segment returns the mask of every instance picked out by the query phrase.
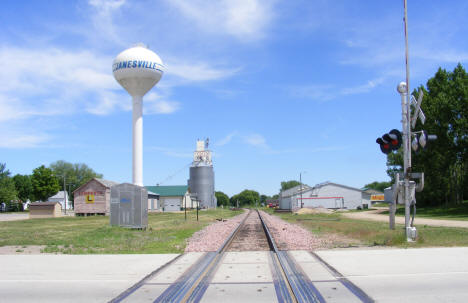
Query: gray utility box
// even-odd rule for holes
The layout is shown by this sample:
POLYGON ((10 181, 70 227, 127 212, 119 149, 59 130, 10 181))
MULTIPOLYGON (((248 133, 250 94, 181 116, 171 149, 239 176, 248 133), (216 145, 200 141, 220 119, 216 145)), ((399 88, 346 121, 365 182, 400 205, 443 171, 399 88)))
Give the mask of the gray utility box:
POLYGON ((111 187, 110 210, 110 226, 119 226, 133 228, 140 228, 142 229, 147 227, 148 219, 148 191, 143 187, 127 183, 122 183, 111 187))

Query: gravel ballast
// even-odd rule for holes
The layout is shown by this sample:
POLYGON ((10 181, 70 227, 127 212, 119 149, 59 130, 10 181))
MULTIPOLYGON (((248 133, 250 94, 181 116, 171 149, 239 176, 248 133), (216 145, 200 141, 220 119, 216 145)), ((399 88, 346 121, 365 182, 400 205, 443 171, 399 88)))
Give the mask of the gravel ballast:
POLYGON ((342 242, 338 236, 332 235, 328 235, 325 237, 321 237, 312 233, 298 225, 289 223, 277 217, 261 211, 262 216, 272 235, 279 250, 311 250, 324 249, 334 247, 336 242, 342 242))
POLYGON ((202 252, 217 251, 248 213, 246 210, 244 213, 231 218, 216 222, 209 225, 203 229, 199 231, 195 232, 191 238, 187 240, 188 242, 184 252, 202 252))
MULTIPOLYGON (((262 216, 270 231, 279 250, 314 250, 334 248, 349 241, 340 236, 331 234, 323 235, 317 235, 310 232, 304 228, 298 225, 289 223, 273 215, 270 215, 265 212, 261 211, 262 216)), ((216 222, 197 232, 189 239, 186 247, 185 252, 205 252, 218 250, 228 237, 249 212, 247 211, 242 214, 224 221, 216 222)))

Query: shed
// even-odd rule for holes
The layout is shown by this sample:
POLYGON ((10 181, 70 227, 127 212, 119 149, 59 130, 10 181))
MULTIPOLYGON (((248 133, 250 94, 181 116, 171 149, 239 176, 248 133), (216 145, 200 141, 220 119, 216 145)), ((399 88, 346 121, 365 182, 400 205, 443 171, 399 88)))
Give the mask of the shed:
POLYGON ((89 181, 76 189, 73 193, 74 193, 74 203, 75 215, 79 216, 95 214, 104 215, 109 215, 110 211, 110 190, 111 186, 119 184, 115 182, 98 178, 94 178, 89 181))
POLYGON ((196 202, 191 200, 188 191, 188 185, 173 185, 171 186, 145 186, 148 191, 159 195, 157 203, 159 210, 166 211, 180 211, 185 205, 189 208, 196 208, 196 202))
POLYGON ((29 217, 30 219, 37 218, 48 218, 59 217, 61 216, 62 208, 60 203, 58 202, 35 202, 29 204, 29 217))

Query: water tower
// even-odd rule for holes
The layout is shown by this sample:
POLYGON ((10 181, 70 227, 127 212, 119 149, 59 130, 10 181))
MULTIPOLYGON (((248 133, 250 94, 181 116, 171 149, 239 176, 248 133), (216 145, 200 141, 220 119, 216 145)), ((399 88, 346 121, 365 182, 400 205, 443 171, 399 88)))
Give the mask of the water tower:
POLYGON ((142 100, 144 95, 161 79, 164 68, 163 64, 159 56, 147 48, 143 45, 138 45, 122 52, 116 57, 113 63, 113 74, 118 83, 132 96, 133 110, 133 175, 133 184, 143 186, 143 138, 142 130, 143 126, 142 109, 142 100))
POLYGON ((201 208, 215 208, 217 204, 214 189, 214 175, 211 151, 207 149, 208 147, 208 139, 205 141, 197 140, 197 145, 195 153, 194 151, 193 161, 190 170, 190 178, 188 181, 188 185, 190 189, 190 193, 195 196, 201 208))

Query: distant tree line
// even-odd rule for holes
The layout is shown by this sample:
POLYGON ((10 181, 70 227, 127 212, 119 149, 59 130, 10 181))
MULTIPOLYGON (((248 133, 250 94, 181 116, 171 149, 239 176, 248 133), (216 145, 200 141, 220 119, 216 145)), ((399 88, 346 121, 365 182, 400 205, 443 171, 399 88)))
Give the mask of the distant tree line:
POLYGON ((34 169, 31 175, 25 175, 17 174, 11 177, 11 173, 6 167, 6 163, 0 163, 0 203, 5 203, 9 211, 22 211, 22 202, 31 201, 45 201, 50 197, 63 190, 63 179, 65 175, 65 182, 66 190, 69 194, 70 204, 73 200, 73 196, 72 192, 77 188, 95 177, 102 178, 102 174, 99 174, 85 164, 81 163, 74 164, 61 160, 53 163, 48 167, 42 165, 34 169))
MULTIPOLYGON (((239 207, 252 207, 266 205, 267 201, 277 200, 279 196, 278 194, 271 196, 260 193, 254 190, 245 189, 241 192, 230 197, 224 193, 220 191, 216 191, 215 195, 217 199, 218 206, 229 207, 235 207, 239 204, 239 207)), ((288 188, 288 186, 294 187, 295 185, 291 186, 291 184, 296 184, 293 182, 297 182, 297 184, 301 184, 297 181, 285 181, 281 183, 281 188, 288 188)))

